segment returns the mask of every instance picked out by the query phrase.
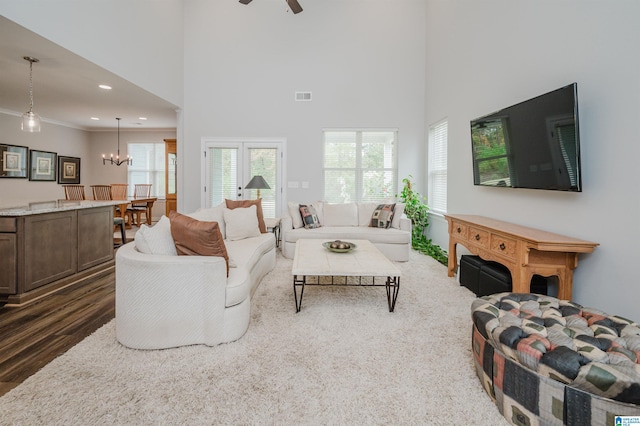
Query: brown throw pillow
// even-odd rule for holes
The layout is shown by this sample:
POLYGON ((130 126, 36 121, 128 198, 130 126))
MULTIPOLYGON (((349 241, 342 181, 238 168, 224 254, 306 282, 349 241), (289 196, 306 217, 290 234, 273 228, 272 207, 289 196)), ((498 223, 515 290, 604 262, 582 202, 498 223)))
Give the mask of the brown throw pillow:
POLYGON ((227 209, 242 208, 246 208, 252 205, 256 205, 256 209, 259 229, 261 233, 267 233, 266 225, 265 225, 261 203, 262 199, 252 200, 233 200, 225 199, 227 209))
POLYGON ((172 236, 175 244, 178 255, 195 255, 224 257, 227 268, 227 277, 229 274, 229 259, 222 235, 219 227, 218 222, 211 222, 199 221, 171 210, 169 216, 172 236))

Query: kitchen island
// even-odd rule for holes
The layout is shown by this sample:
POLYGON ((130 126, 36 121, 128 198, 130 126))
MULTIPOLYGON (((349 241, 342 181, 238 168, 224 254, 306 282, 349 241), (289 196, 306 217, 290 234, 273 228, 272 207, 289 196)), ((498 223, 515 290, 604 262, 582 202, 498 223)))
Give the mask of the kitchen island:
POLYGON ((54 200, 29 202, 13 201, 3 201, 0 205, 0 306, 4 304, 23 304, 70 285, 108 273, 114 269, 113 228, 114 201, 78 201, 54 200))

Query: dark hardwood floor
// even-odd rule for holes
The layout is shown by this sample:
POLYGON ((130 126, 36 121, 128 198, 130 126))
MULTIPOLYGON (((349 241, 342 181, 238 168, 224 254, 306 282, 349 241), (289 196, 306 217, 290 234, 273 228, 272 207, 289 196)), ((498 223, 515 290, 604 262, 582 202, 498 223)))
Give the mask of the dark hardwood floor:
POLYGON ((115 275, 112 268, 111 271, 96 278, 72 285, 23 306, 3 306, 0 310, 0 396, 4 395, 55 358, 62 354, 115 317, 115 275))

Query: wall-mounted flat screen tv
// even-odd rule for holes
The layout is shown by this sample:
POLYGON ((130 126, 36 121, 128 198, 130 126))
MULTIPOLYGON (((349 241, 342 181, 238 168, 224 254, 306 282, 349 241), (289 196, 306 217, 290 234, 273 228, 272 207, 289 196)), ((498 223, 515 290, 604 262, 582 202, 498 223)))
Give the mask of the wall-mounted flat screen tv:
POLYGON ((581 181, 577 89, 577 82, 471 121, 472 156, 473 160, 474 184, 486 186, 541 189, 581 192, 582 188, 581 181))

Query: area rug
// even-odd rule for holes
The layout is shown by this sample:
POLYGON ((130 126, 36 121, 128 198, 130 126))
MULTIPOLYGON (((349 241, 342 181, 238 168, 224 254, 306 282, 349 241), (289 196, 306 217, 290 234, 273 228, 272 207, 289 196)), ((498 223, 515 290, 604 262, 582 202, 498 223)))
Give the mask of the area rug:
POLYGON ((419 253, 413 251, 409 262, 397 264, 403 272, 395 312, 389 313, 384 287, 306 287, 301 312, 295 313, 290 261, 278 255, 276 269, 266 276, 253 297, 249 330, 239 341, 214 347, 195 346, 153 351, 132 350, 121 346, 115 339, 115 319, 107 324, 0 399, 0 423, 30 425, 127 425, 186 424, 301 425, 428 424, 432 425, 475 424, 499 425, 507 423, 482 388, 474 372, 470 347, 471 331, 470 306, 475 296, 447 275, 446 267, 419 253))

